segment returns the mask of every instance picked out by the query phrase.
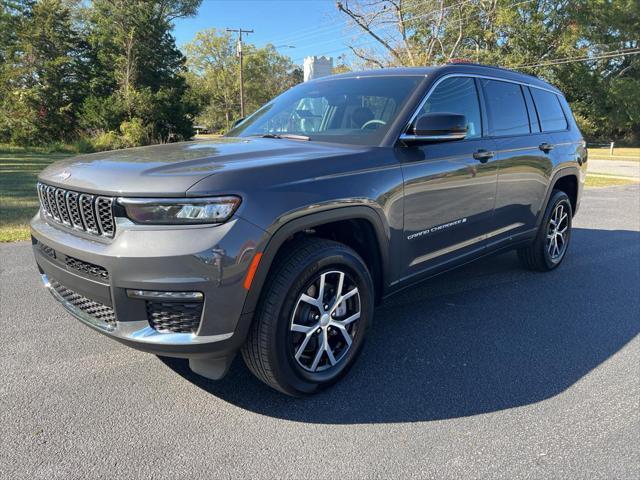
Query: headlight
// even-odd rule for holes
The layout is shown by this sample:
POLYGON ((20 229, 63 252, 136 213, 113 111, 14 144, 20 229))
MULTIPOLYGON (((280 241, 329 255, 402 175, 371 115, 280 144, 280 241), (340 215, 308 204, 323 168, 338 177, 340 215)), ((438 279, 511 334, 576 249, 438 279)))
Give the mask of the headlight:
POLYGON ((234 196, 224 196, 222 197, 168 199, 151 199, 119 198, 118 203, 124 207, 127 217, 136 223, 149 224, 178 225, 193 224, 216 224, 223 223, 231 217, 239 205, 241 198, 234 196))

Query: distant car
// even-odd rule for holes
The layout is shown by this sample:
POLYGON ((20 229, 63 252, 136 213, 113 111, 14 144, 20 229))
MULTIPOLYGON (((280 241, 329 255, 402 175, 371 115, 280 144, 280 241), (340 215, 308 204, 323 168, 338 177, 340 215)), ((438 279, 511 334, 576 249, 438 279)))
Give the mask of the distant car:
POLYGON ((210 132, 208 127, 203 125, 194 125, 193 128, 196 132, 196 135, 205 134, 209 134, 210 132))
POLYGON ((570 242, 572 219, 578 209, 586 170, 586 146, 562 93, 540 79, 493 67, 461 64, 436 68, 392 69, 351 73, 310 81, 287 91, 238 124, 227 136, 216 139, 85 155, 53 164, 39 176, 40 211, 31 222, 35 257, 47 288, 72 314, 94 329, 135 348, 162 356, 187 358, 193 371, 210 378, 221 379, 239 350, 250 370, 265 383, 289 395, 308 395, 335 382, 352 366, 361 349, 377 303, 409 285, 491 253, 517 249, 524 266, 541 271, 554 270, 564 259, 570 242))

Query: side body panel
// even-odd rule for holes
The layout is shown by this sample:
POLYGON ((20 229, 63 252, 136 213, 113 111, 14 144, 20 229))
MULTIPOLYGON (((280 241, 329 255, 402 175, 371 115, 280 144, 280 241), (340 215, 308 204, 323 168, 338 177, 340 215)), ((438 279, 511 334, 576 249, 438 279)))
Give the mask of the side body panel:
POLYGON ((539 149, 539 144, 551 141, 550 135, 537 133, 526 135, 495 139, 497 150, 498 185, 494 220, 496 229, 500 229, 503 233, 497 236, 495 240, 499 240, 507 236, 524 232, 535 228, 537 218, 544 205, 545 195, 554 167, 556 154, 552 152, 546 153, 539 149))
POLYGON ((495 200, 497 173, 495 162, 480 163, 472 154, 480 149, 493 150, 493 142, 486 138, 397 149, 398 155, 402 158, 403 172, 405 179, 405 222, 403 242, 404 246, 403 262, 405 266, 405 277, 410 277, 436 265, 482 248, 484 238, 490 228, 495 200))

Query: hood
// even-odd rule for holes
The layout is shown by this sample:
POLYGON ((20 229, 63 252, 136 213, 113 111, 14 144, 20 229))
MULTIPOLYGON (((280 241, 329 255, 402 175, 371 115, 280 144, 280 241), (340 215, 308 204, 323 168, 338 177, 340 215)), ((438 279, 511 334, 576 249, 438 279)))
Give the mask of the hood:
POLYGON ((41 172, 39 179, 45 183, 72 190, 116 196, 120 195, 141 196, 184 196, 190 187, 206 177, 227 171, 319 159, 342 155, 363 149, 359 147, 282 139, 220 137, 212 140, 177 143, 136 148, 78 156, 54 163, 41 172))

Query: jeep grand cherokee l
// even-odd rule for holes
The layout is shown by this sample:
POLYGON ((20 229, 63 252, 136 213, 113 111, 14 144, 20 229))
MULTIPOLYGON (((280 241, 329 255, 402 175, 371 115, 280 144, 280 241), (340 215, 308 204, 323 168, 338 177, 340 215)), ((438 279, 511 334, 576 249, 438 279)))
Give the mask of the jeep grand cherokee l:
POLYGON ((332 384, 350 368, 361 350, 377 303, 408 285, 493 252, 516 248, 525 267, 546 272, 560 265, 569 247, 572 219, 578 208, 586 171, 586 147, 562 92, 537 78, 494 67, 457 64, 437 68, 393 69, 343 74, 300 84, 268 103, 222 138, 85 155, 55 163, 39 176, 40 211, 31 222, 34 254, 45 285, 70 313, 94 329, 129 346, 161 356, 188 358, 192 371, 210 378, 222 378, 238 350, 250 370, 263 382, 289 395, 305 395, 332 384))

